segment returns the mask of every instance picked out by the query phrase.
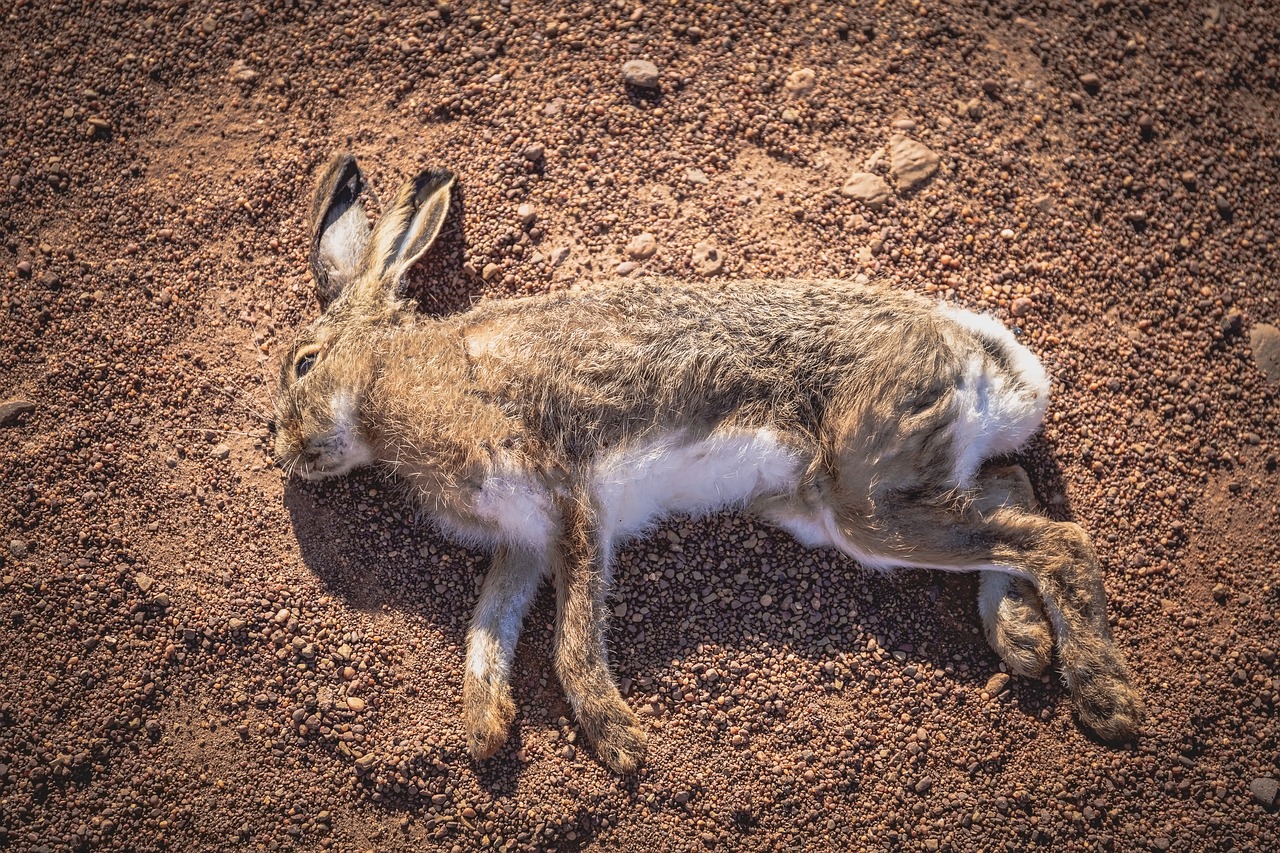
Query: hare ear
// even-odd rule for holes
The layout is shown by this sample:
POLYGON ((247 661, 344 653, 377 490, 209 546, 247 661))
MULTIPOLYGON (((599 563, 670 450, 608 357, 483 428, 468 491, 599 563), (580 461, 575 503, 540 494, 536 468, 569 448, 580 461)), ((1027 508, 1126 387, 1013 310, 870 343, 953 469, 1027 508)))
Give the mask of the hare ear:
POLYGON ((383 287, 393 291, 407 270, 414 265, 435 241, 448 214, 454 175, 446 170, 427 170, 403 185, 376 229, 370 254, 370 263, 383 287))
POLYGON ((310 216, 311 245, 310 264, 322 310, 358 278, 364 268, 371 231, 365 204, 367 198, 376 207, 377 199, 351 154, 339 154, 330 161, 315 190, 310 216))

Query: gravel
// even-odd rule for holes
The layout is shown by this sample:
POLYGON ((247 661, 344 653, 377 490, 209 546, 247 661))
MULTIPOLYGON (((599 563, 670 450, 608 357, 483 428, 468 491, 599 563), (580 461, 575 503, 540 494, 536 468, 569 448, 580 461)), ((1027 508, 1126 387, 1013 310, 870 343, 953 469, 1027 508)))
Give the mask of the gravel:
POLYGON ((19 850, 1115 849, 1272 850, 1276 833, 1280 487, 1280 394, 1274 344, 1280 313, 1277 32, 1272 17, 1226 4, 1161 6, 1155 16, 1132 4, 713 4, 369 4, 27 4, 4 18, 0 231, 0 400, 26 404, 0 431, 0 597, 6 686, 0 705, 0 848, 19 850), (468 759, 459 718, 466 626, 486 560, 433 532, 395 483, 369 471, 321 484, 286 483, 269 456, 270 390, 295 331, 316 316, 306 268, 305 211, 317 172, 335 150, 356 151, 383 200, 415 169, 438 164, 458 173, 458 198, 439 242, 407 284, 425 314, 461 310, 473 301, 592 285, 627 263, 729 289, 737 277, 866 276, 992 313, 1041 357, 1055 384, 1045 429, 1022 456, 1046 512, 1090 530, 1104 567, 1112 631, 1132 662, 1151 714, 1136 744, 1106 748, 1076 726, 1058 677, 1009 678, 981 636, 974 577, 868 572, 741 515, 668 521, 618 555, 610 659, 650 737, 647 766, 631 780, 608 774, 584 742, 551 669, 554 596, 545 588, 530 609, 513 673, 513 739, 486 764, 468 759), (840 191, 855 170, 887 179, 899 192, 878 210, 840 191), (882 151, 889 133, 928 150, 908 176, 882 151), (656 89, 627 80, 624 64, 648 56, 656 89), (642 259, 626 248, 643 232, 661 249, 642 259))

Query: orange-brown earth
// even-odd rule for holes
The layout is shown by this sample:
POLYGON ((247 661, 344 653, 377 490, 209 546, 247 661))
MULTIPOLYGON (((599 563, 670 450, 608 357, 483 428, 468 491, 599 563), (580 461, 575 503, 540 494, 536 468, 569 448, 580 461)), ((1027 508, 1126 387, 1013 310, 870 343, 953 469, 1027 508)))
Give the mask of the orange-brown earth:
POLYGON ((1280 322, 1280 12, 1272 4, 1119 2, 563 4, 518 0, 464 3, 168 2, 16 3, 2 13, 0 141, 0 404, 0 617, 0 847, 18 850, 921 849, 1276 849, 1280 620, 1277 326, 1280 322), (306 272, 304 210, 316 171, 335 150, 355 151, 382 192, 427 164, 455 169, 462 189, 440 249, 412 280, 424 311, 629 275, 878 277, 996 314, 1045 360, 1056 389, 1045 430, 1023 457, 1047 511, 1089 528, 1102 552, 1114 629, 1146 698, 1150 717, 1135 744, 1106 748, 1078 729, 1057 679, 1007 680, 979 633, 974 579, 915 572, 881 577, 741 517, 672 521, 622 555, 611 636, 614 666, 651 736, 648 765, 632 779, 611 775, 581 742, 549 667, 551 595, 539 598, 518 652, 513 742, 483 765, 467 758, 459 717, 464 630, 485 560, 438 537, 392 483, 371 472, 319 485, 288 484, 273 465, 264 426, 280 352, 316 309, 306 272), (912 189, 884 150, 897 133, 936 154, 936 171, 912 189), (656 89, 626 83, 624 62, 653 61, 656 89))

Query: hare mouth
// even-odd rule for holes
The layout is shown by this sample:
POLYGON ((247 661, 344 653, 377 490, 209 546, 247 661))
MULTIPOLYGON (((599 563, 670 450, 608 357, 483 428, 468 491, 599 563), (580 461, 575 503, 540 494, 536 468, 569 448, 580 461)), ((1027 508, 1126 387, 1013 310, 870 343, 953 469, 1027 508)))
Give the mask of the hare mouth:
POLYGON ((312 481, 343 475, 359 467, 369 464, 373 461, 372 451, 364 442, 348 434, 342 434, 318 441, 312 441, 309 446, 296 453, 292 461, 286 468, 305 480, 312 481))
POLYGON ((337 464, 316 455, 303 453, 299 456, 294 471, 302 480, 315 481, 334 476, 341 472, 340 459, 337 464))

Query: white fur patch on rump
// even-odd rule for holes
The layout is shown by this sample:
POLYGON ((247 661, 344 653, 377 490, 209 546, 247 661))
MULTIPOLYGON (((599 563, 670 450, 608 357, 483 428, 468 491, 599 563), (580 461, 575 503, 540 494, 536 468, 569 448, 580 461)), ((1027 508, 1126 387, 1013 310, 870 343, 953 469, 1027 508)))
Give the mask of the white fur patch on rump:
POLYGON ((1049 401, 1049 378, 1038 358, 995 318, 950 306, 942 306, 939 310, 946 317, 985 341, 1002 354, 1007 367, 979 350, 966 362, 963 378, 958 388, 959 406, 953 440, 956 458, 952 476, 957 485, 967 487, 983 462, 991 457, 1014 451, 1029 439, 1041 423, 1049 401))

